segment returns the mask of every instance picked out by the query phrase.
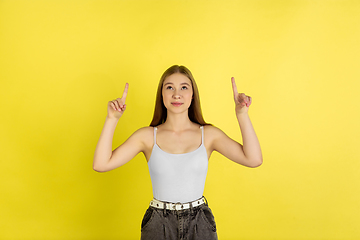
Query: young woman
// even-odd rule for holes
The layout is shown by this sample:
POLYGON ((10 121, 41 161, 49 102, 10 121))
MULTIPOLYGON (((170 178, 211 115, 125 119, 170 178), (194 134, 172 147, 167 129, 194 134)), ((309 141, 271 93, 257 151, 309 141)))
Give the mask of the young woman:
POLYGON ((219 129, 205 122, 201 112, 199 95, 196 83, 191 73, 186 67, 175 65, 165 71, 159 82, 153 119, 149 127, 141 128, 133 133, 126 141, 112 152, 112 141, 115 128, 126 107, 125 102, 128 91, 128 84, 126 84, 122 98, 118 98, 108 103, 108 113, 94 156, 93 167, 95 171, 104 172, 112 170, 125 164, 141 152, 145 155, 148 165, 152 183, 154 197, 144 216, 141 227, 141 240, 154 239, 204 239, 208 240, 217 239, 216 226, 213 215, 203 195, 209 157, 213 151, 217 151, 232 161, 248 167, 259 167, 262 163, 262 156, 260 145, 248 115, 248 111, 252 98, 242 93, 238 93, 234 78, 232 78, 232 85, 234 94, 235 110, 243 140, 243 145, 231 139, 219 129))

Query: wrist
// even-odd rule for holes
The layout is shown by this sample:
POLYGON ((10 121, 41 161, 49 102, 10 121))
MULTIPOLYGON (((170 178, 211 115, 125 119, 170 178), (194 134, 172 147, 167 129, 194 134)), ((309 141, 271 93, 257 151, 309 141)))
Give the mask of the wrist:
POLYGON ((118 122, 120 118, 118 118, 110 116, 107 115, 106 117, 106 121, 111 122, 117 123, 118 122))
POLYGON ((248 115, 249 117, 248 112, 243 112, 239 113, 236 113, 237 118, 241 118, 248 117, 248 115))
POLYGON ((249 121, 250 119, 250 118, 247 112, 243 112, 245 113, 237 113, 236 116, 239 123, 241 125, 249 121))

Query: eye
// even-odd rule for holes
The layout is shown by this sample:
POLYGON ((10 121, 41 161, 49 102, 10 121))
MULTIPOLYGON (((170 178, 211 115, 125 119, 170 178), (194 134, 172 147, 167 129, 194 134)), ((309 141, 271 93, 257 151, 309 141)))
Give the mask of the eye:
POLYGON ((182 89, 185 90, 189 88, 186 86, 182 86, 181 90, 182 89))
POLYGON ((172 86, 167 86, 166 89, 172 89, 172 86))

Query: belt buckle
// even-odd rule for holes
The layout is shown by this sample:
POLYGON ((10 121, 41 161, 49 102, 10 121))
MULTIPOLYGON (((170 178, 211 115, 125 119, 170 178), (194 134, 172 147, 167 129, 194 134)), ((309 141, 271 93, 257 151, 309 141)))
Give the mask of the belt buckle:
POLYGON ((184 207, 183 204, 184 203, 179 202, 175 203, 174 207, 176 211, 177 210, 176 207, 178 205, 182 206, 181 207, 181 209, 182 211, 184 207))

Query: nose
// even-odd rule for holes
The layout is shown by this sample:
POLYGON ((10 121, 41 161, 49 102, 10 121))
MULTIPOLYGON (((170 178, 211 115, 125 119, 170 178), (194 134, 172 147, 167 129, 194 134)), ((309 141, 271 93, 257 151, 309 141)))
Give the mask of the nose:
POLYGON ((181 96, 179 90, 175 90, 173 94, 173 98, 175 99, 179 99, 181 96))

